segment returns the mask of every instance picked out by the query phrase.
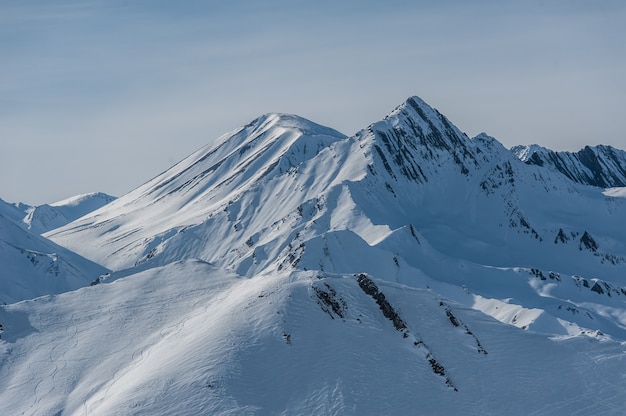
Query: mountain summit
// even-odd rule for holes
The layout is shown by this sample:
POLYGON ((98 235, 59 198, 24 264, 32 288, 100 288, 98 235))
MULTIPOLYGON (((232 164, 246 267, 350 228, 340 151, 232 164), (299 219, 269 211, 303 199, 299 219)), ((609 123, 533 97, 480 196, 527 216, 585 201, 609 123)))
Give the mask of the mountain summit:
MULTIPOLYGON (((214 144, 204 147, 154 179, 98 211, 48 234, 49 238, 112 270, 164 266, 175 261, 198 259, 245 276, 288 270, 314 270, 344 274, 366 272, 376 277, 413 286, 425 284, 421 276, 451 284, 464 284, 476 294, 487 297, 504 281, 474 288, 476 274, 492 274, 494 267, 517 274, 526 268, 600 279, 620 292, 626 267, 626 229, 611 226, 626 215, 623 201, 586 187, 549 168, 525 163, 485 133, 471 139, 418 97, 412 97, 381 120, 349 137, 293 115, 268 114, 222 137, 214 144), (467 263, 462 267, 451 265, 459 261, 467 263)), ((585 327, 589 322, 556 311, 546 312, 558 327, 561 320, 585 327)), ((602 331, 624 337, 622 323, 602 325, 602 331)), ((577 281, 570 277, 559 287, 576 286, 577 281)))
MULTIPOLYGON (((145 184, 96 211, 44 235, 49 239, 113 271, 94 286, 35 302, 23 302, 0 309, 0 319, 6 327, 0 347, 17 357, 0 361, 0 403, 11 402, 4 413, 131 414, 523 414, 620 414, 625 411, 622 374, 626 371, 626 228, 626 193, 573 178, 548 163, 527 163, 540 148, 506 150, 496 139, 483 133, 471 139, 420 98, 412 97, 383 118, 349 137, 294 115, 268 114, 220 137, 145 184)), ((603 169, 603 178, 616 177, 625 167, 619 158, 603 169)))
MULTIPOLYGON (((536 265, 579 274, 593 274, 606 263, 622 263, 624 235, 621 231, 609 238, 616 254, 599 249, 588 258, 569 259, 568 246, 549 245, 565 229, 578 241, 584 233, 600 236, 617 211, 606 212, 604 194, 591 199, 581 192, 577 184, 544 168, 526 165, 494 139, 484 135, 470 139, 443 116, 417 97, 411 97, 387 116, 351 137, 293 115, 267 114, 207 145, 170 169, 102 210, 47 235, 52 239, 115 271, 148 262, 155 265, 196 257, 248 276, 283 265, 296 255, 293 247, 307 247, 301 254, 311 255, 317 238, 341 231, 372 247, 404 229, 418 230, 441 253, 453 252, 467 260, 501 266, 518 266, 533 257, 536 265), (556 226, 554 220, 569 217, 573 205, 594 213, 594 220, 556 226), (554 208, 547 212, 537 201, 554 208)), ((326 262, 328 256, 317 254, 311 269, 326 262)), ((606 272, 612 279, 620 274, 611 267, 606 272)))

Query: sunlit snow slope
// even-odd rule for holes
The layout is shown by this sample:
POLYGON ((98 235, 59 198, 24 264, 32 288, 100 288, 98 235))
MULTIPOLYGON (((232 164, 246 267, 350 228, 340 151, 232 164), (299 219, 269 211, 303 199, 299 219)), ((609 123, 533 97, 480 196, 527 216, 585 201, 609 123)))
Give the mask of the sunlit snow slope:
POLYGON ((550 338, 502 324, 455 302, 445 301, 434 292, 380 280, 373 284, 398 313, 396 323, 386 317, 377 303, 361 286, 357 276, 322 275, 315 272, 290 272, 242 278, 199 261, 191 260, 151 269, 123 279, 65 294, 11 305, 0 310, 0 319, 5 325, 0 383, 0 406, 6 414, 123 415, 255 414, 323 415, 438 414, 619 414, 623 409, 623 390, 624 348, 617 342, 584 337, 550 338), (396 330, 397 321, 405 326, 396 330))
POLYGON ((24 210, 26 214, 22 221, 29 230, 37 234, 41 234, 63 226, 79 218, 104 206, 116 198, 103 193, 93 193, 78 195, 58 202, 29 207, 24 210))

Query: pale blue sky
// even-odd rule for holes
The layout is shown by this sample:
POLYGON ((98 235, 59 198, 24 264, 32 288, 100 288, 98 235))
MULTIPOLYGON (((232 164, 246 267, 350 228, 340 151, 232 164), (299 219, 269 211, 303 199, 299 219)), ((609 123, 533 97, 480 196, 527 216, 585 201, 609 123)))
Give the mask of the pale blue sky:
POLYGON ((620 1, 288 1, 24 1, 2 0, 0 10, 0 199, 33 204, 52 202, 81 192, 102 191, 119 196, 154 176, 198 148, 265 112, 295 113, 350 134, 378 120, 411 95, 419 95, 472 137, 483 130, 507 145, 538 143, 556 150, 576 150, 587 144, 608 144, 625 149, 626 69, 626 2, 620 1))

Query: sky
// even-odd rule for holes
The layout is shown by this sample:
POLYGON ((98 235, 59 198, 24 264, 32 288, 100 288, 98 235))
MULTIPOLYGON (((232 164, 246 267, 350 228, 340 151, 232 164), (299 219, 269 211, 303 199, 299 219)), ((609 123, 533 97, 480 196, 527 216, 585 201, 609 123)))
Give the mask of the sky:
POLYGON ((113 0, 51 1, 2 0, 0 7, 0 199, 31 204, 51 203, 78 194, 98 191, 120 196, 162 172, 197 149, 264 113, 275 112, 294 113, 350 135, 378 120, 414 94, 422 98, 471 137, 484 131, 507 146, 537 143, 552 149, 575 151, 587 145, 607 144, 626 150, 624 114, 626 107, 626 1, 593 1, 418 1, 318 0, 217 1, 113 0))

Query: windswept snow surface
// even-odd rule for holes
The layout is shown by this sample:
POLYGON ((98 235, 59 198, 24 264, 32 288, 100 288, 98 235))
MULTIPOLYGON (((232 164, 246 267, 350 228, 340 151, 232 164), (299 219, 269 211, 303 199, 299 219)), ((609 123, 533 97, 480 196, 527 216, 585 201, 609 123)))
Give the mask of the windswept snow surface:
POLYGON ((0 319, 6 328, 1 342, 0 401, 5 414, 132 415, 247 414, 374 415, 389 414, 621 414, 626 363, 623 344, 608 339, 583 337, 548 337, 503 324, 459 304, 442 300, 435 292, 376 280, 377 287, 400 314, 407 328, 400 333, 352 275, 326 275, 315 272, 289 272, 242 278, 193 259, 141 272, 119 280, 65 294, 18 303, 0 309, 0 319), (443 377, 433 371, 429 358, 435 360, 455 388, 448 386, 443 377))
POLYGON ((9 402, 8 414, 424 414, 625 414, 626 370, 626 203, 621 192, 578 181, 553 168, 525 162, 485 133, 470 139, 439 112, 413 96, 383 119, 349 137, 294 115, 267 114, 224 136, 123 197, 44 236, 114 271, 96 286, 0 308, 0 321, 4 326, 0 374, 0 410, 9 402))

